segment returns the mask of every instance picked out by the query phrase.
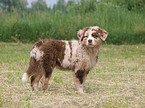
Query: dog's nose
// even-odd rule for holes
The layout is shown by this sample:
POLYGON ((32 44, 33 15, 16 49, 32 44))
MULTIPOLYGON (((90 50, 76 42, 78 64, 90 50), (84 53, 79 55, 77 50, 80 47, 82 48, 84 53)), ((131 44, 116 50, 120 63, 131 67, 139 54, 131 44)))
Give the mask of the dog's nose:
POLYGON ((88 42, 91 43, 92 41, 92 39, 89 39, 88 42))

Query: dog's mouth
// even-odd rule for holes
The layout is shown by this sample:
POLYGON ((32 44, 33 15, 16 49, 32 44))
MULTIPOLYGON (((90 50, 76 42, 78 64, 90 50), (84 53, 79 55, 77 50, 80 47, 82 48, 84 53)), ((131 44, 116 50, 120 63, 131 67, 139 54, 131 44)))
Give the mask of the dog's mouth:
POLYGON ((93 47, 96 46, 91 43, 90 43, 86 46, 89 47, 93 47))
POLYGON ((94 45, 92 43, 88 43, 88 45, 94 45))

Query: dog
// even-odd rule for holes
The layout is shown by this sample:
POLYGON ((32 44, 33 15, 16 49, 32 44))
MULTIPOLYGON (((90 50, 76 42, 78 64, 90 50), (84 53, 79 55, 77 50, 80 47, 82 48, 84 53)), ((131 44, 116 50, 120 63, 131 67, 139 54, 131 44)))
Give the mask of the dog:
POLYGON ((80 40, 75 40, 67 41, 63 40, 43 39, 38 41, 34 44, 30 53, 30 59, 29 66, 27 70, 23 75, 22 82, 26 82, 30 76, 31 78, 31 84, 32 90, 38 90, 38 84, 41 78, 42 87, 42 91, 43 89, 45 91, 48 87, 48 83, 51 76, 52 72, 55 67, 60 68, 58 69, 70 70, 74 71, 73 76, 75 84, 75 88, 76 88, 78 92, 82 93, 84 92, 83 87, 87 76, 89 72, 95 65, 97 61, 100 47, 103 39, 104 42, 108 35, 107 31, 97 26, 92 26, 94 27, 87 27, 83 29, 78 31, 77 35, 79 39, 80 40))

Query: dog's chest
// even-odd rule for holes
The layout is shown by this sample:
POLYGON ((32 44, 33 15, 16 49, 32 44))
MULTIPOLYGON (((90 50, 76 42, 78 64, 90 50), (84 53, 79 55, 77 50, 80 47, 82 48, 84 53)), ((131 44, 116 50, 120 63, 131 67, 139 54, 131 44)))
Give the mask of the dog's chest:
POLYGON ((92 49, 94 48, 86 49, 80 45, 78 41, 72 40, 74 41, 65 41, 65 51, 64 58, 62 62, 62 65, 61 66, 65 69, 72 69, 72 70, 74 69, 89 70, 96 64, 96 56, 98 55, 99 49, 94 49, 96 50, 92 49))

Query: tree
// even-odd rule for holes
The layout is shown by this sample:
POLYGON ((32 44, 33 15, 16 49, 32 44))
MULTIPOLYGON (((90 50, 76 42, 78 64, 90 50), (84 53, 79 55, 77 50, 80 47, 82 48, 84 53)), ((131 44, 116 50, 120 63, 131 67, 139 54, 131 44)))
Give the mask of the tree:
POLYGON ((32 5, 32 10, 39 10, 43 11, 48 9, 46 2, 43 0, 38 0, 37 2, 33 2, 32 5))
POLYGON ((66 12, 66 8, 67 4, 65 1, 66 0, 58 0, 57 4, 53 5, 53 9, 56 13, 56 11, 66 12))
POLYGON ((10 13, 10 11, 23 10, 25 9, 27 4, 27 0, 0 0, 0 8, 5 9, 7 9, 10 13))
POLYGON ((67 4, 67 6, 71 6, 76 3, 75 2, 74 0, 69 0, 67 4))

